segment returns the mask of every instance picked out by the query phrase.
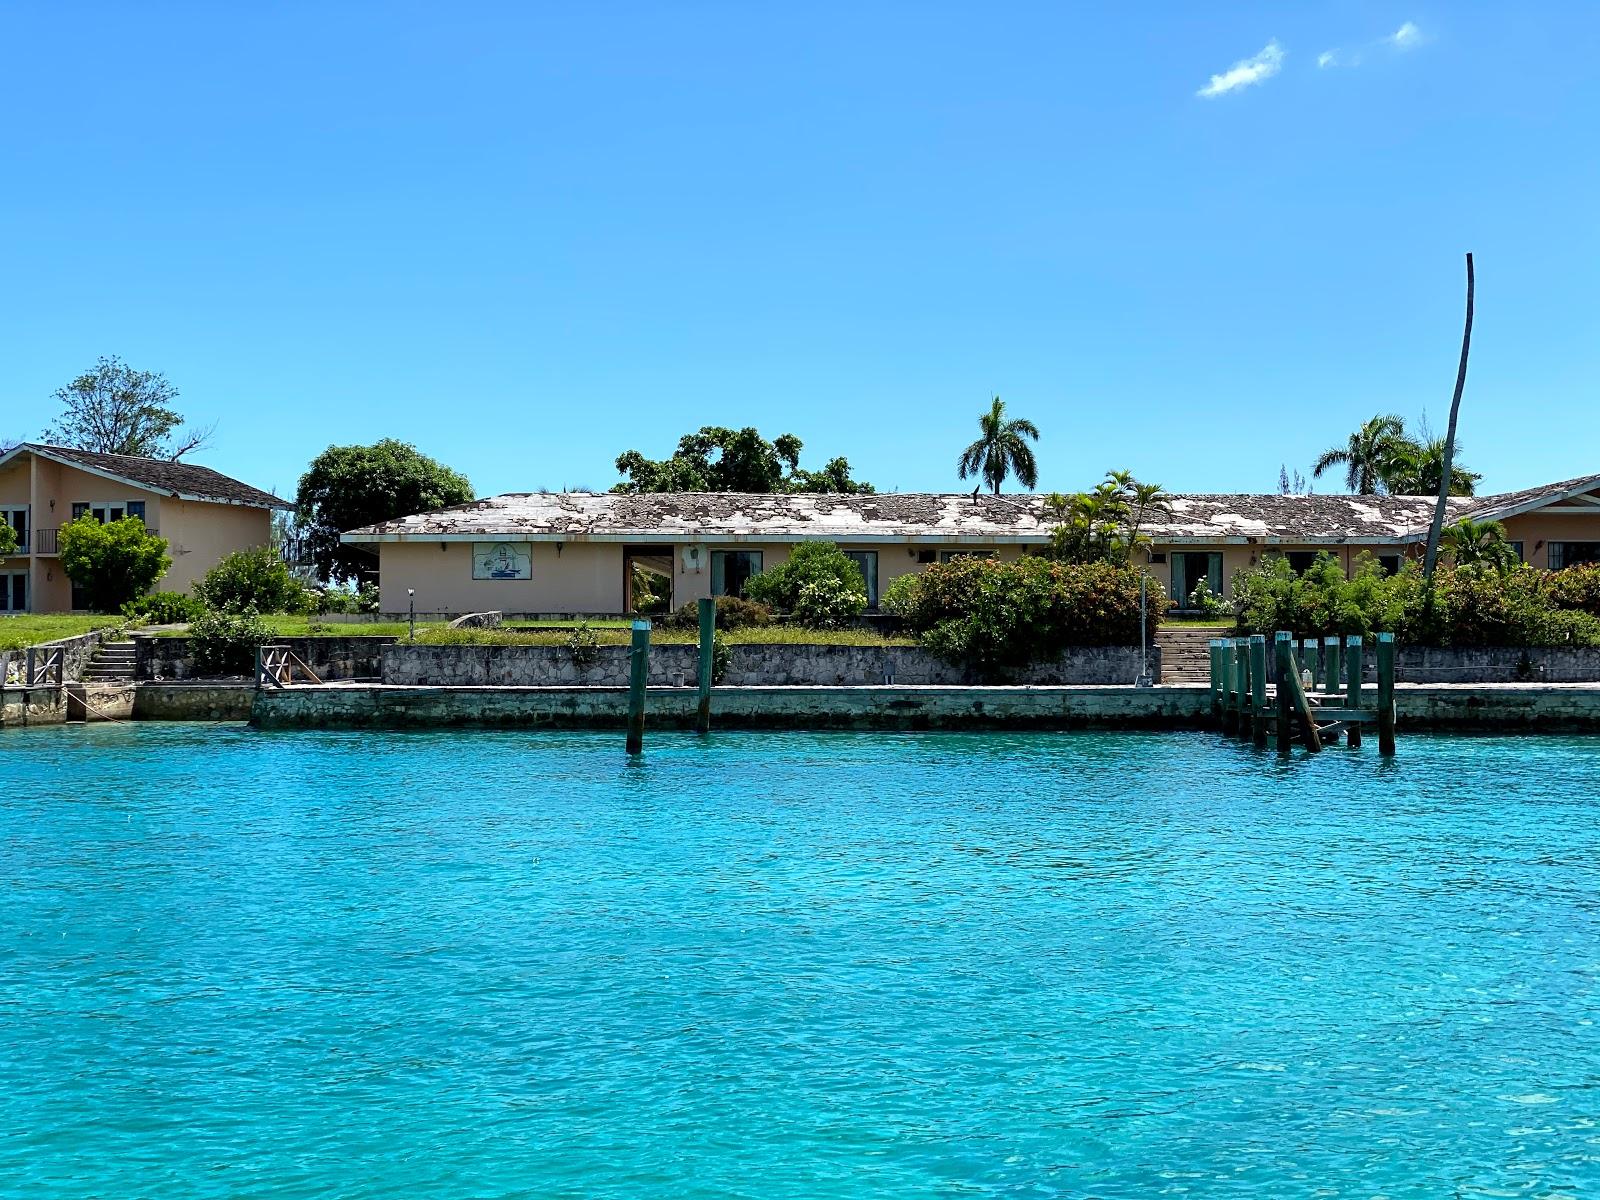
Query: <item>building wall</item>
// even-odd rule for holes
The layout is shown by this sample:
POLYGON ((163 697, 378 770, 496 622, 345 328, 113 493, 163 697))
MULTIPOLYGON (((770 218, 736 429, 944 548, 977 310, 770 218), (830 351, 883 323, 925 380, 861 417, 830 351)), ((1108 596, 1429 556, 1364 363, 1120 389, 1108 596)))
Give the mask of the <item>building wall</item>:
POLYGON ((1538 568, 1549 567, 1548 548, 1550 541, 1573 541, 1600 542, 1600 508, 1593 515, 1581 514, 1554 514, 1537 511, 1508 519, 1504 522, 1509 540, 1523 542, 1523 560, 1538 568))
POLYGON ((530 543, 530 580, 473 580, 473 543, 460 542, 383 543, 379 548, 380 606, 384 613, 405 613, 408 609, 407 588, 415 588, 415 610, 424 613, 460 613, 497 610, 502 612, 615 614, 623 611, 623 546, 615 543, 567 542, 558 553, 555 542, 530 543))
POLYGON ((268 509, 169 498, 163 501, 158 528, 168 542, 172 565, 157 586, 157 590, 186 592, 228 553, 270 545, 271 515, 268 509))

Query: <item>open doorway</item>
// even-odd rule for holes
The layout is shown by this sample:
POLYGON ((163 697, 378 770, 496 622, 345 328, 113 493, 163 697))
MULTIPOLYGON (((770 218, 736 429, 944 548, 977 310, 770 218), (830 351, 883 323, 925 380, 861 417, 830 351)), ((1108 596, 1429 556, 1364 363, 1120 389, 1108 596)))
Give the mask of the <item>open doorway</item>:
POLYGON ((669 546, 625 546, 623 556, 625 612, 642 616, 665 613, 673 608, 673 547, 669 546))

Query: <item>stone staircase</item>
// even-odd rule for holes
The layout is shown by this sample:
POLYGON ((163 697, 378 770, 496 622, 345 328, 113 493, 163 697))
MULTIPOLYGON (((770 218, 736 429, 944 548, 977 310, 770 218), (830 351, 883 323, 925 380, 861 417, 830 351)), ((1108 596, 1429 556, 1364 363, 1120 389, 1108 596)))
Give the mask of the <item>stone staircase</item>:
POLYGON ((111 682, 130 681, 134 679, 136 667, 136 647, 133 641, 100 643, 84 674, 85 682, 111 682))
POLYGON ((1164 625, 1157 630, 1155 643, 1162 651, 1162 683, 1169 685, 1207 685, 1210 679, 1209 641, 1230 634, 1226 628, 1164 625))

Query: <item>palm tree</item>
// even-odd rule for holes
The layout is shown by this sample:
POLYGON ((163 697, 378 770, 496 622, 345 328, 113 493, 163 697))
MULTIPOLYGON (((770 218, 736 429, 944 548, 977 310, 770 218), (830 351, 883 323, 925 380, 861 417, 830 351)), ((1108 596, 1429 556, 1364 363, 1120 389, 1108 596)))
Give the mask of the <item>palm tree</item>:
POLYGON ((1515 549, 1507 539, 1505 525, 1496 521, 1480 521, 1464 517, 1441 529, 1441 548, 1452 557, 1457 566, 1489 566, 1501 572, 1516 566, 1519 560, 1515 549))
POLYGON ((1377 415, 1365 422, 1350 437, 1346 446, 1332 448, 1322 454, 1314 465, 1313 476, 1318 477, 1333 467, 1343 465, 1346 469, 1346 485, 1349 491, 1364 495, 1377 494, 1383 482, 1385 472, 1391 469, 1399 445, 1405 438, 1403 421, 1396 415, 1377 415))
POLYGON ((958 461, 959 477, 964 480, 970 476, 979 477, 997 496, 1008 474, 1014 474, 1018 481, 1031 490, 1037 485, 1037 465, 1033 449, 1027 445, 1027 439, 1038 440, 1039 434, 1033 422, 1023 419, 1006 419, 1004 402, 996 395, 989 411, 979 417, 981 436, 963 451, 958 461))
MULTIPOLYGON (((1386 468, 1382 482, 1388 493, 1396 495, 1437 496, 1443 476, 1446 442, 1445 437, 1437 436, 1420 440, 1404 439, 1396 445, 1393 458, 1386 468)), ((1453 462, 1449 495, 1472 496, 1482 475, 1453 462)), ((1460 452, 1461 444, 1457 442, 1456 451, 1460 452)))
POLYGON ((1171 496, 1157 483, 1146 484, 1134 480, 1126 491, 1132 512, 1130 541, 1134 544, 1139 544, 1143 536, 1141 531, 1146 518, 1172 515, 1171 496))

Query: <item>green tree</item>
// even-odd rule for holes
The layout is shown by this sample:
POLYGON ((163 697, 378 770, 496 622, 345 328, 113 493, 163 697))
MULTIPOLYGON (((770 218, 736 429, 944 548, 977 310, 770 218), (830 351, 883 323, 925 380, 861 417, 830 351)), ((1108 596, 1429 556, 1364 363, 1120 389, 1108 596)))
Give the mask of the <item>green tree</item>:
POLYGON ((0 558, 15 553, 18 548, 18 543, 15 530, 9 522, 0 522, 0 558))
POLYGON ((1402 451, 1405 440, 1404 424, 1400 417, 1393 415, 1377 415, 1362 424, 1349 438, 1346 446, 1330 448, 1320 456, 1313 467, 1313 477, 1320 477, 1325 472, 1337 466, 1345 467, 1346 486, 1349 491, 1364 495, 1378 494, 1382 489, 1386 473, 1392 471, 1397 455, 1402 451))
POLYGON ((182 431, 183 417, 169 405, 179 392, 161 373, 134 370, 115 356, 98 358, 95 366, 52 395, 65 409, 43 436, 48 443, 95 452, 176 460, 208 443, 215 427, 182 431))
POLYGON ((58 542, 62 566, 69 579, 85 591, 89 608, 98 613, 117 613, 128 603, 148 592, 172 564, 166 539, 148 533, 142 520, 130 517, 104 524, 87 515, 60 528, 58 542))
POLYGON ((1149 541, 1143 526, 1155 517, 1171 514, 1171 496, 1158 484, 1141 483, 1129 471, 1109 471, 1106 478, 1093 491, 1067 496, 1056 493, 1045 498, 1045 510, 1057 522, 1051 531, 1051 548, 1048 556, 1059 561, 1080 562, 1102 561, 1122 565, 1130 562, 1134 548, 1149 541))
MULTIPOLYGON (((1384 490, 1394 495, 1437 496, 1443 475, 1446 446, 1444 437, 1428 436, 1425 431, 1419 438, 1402 438, 1393 446, 1392 458, 1383 468, 1382 479, 1384 490)), ((1452 476, 1449 495, 1472 496, 1482 475, 1464 468, 1458 461, 1452 463, 1452 476)), ((1458 442, 1456 450, 1462 449, 1458 442)))
POLYGON ((296 515, 305 553, 315 565, 319 580, 369 580, 375 576, 375 562, 371 556, 339 543, 341 532, 422 512, 468 503, 475 497, 468 478, 417 451, 412 445, 386 438, 370 446, 331 446, 315 459, 300 480, 296 497, 296 515))
POLYGON ((957 461, 960 479, 976 477, 998 495, 1007 476, 1014 475, 1019 483, 1031 490, 1037 485, 1037 461, 1028 440, 1038 441, 1039 433, 1033 422, 1021 418, 1007 419, 1004 401, 995 395, 990 409, 979 417, 980 437, 963 451, 957 461))
POLYGON ((626 478, 611 490, 622 493, 637 494, 696 491, 754 493, 801 492, 871 493, 872 485, 851 479, 848 461, 842 457, 831 460, 818 472, 800 470, 798 463, 803 443, 793 434, 784 434, 769 442, 752 426, 737 430, 708 425, 681 438, 673 455, 663 460, 650 460, 637 450, 628 450, 617 458, 615 466, 626 478))
POLYGON ((1509 570, 1520 564, 1517 553, 1507 538, 1505 526, 1497 521, 1481 521, 1463 517, 1451 524, 1444 526, 1441 532, 1441 548, 1451 556, 1456 566, 1485 566, 1501 571, 1509 570))

